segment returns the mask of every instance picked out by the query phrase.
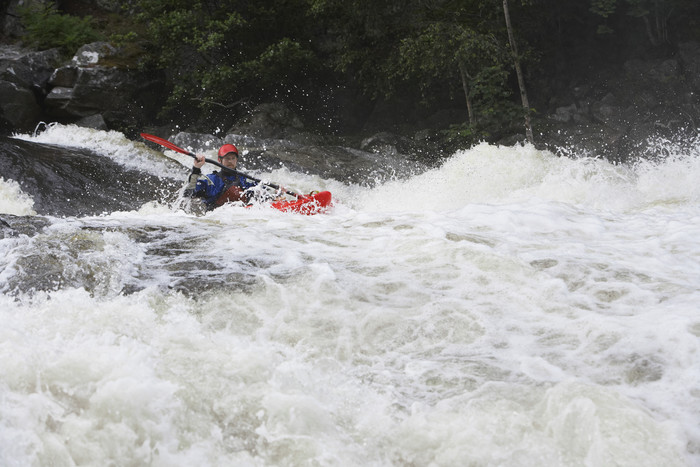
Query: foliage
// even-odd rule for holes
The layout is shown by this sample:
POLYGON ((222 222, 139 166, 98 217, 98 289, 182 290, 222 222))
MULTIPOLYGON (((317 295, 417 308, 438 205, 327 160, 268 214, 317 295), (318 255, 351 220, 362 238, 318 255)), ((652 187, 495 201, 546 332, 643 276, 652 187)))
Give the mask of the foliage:
POLYGON ((290 0, 281 4, 271 0, 252 2, 241 0, 167 0, 138 0, 133 2, 139 10, 137 18, 146 28, 138 39, 148 42, 152 65, 169 71, 173 89, 167 110, 176 111, 184 105, 187 110, 179 116, 183 118, 197 107, 204 112, 216 108, 230 108, 244 96, 254 96, 261 100, 285 93, 308 76, 307 70, 314 65, 314 54, 309 50, 307 31, 304 27, 304 0, 290 0))
MULTIPOLYGON (((125 66, 140 65, 165 72, 169 97, 164 116, 183 125, 206 118, 232 122, 241 112, 241 106, 269 100, 283 101, 297 108, 338 108, 355 104, 349 99, 373 103, 381 100, 400 103, 414 121, 443 109, 464 109, 464 125, 446 131, 449 141, 474 141, 480 138, 497 138, 502 131, 521 125, 522 110, 518 110, 518 89, 508 45, 501 0, 184 0, 129 0, 125 12, 110 20, 102 17, 98 26, 112 28, 110 37, 125 53, 125 66), (321 101, 340 88, 337 95, 350 96, 334 105, 321 101)), ((635 53, 659 53, 659 46, 700 39, 700 3, 696 0, 588 0, 569 2, 558 0, 512 0, 509 4, 521 62, 534 107, 548 106, 555 85, 568 86, 579 79, 568 70, 582 70, 604 60, 613 61, 635 46, 635 53)), ((68 54, 84 43, 97 39, 94 20, 61 14, 53 7, 32 7, 22 12, 28 41, 41 48, 59 46, 68 54)))
POLYGON ((374 2, 370 0, 310 0, 313 14, 321 22, 329 25, 335 39, 329 52, 329 61, 336 71, 352 75, 371 98, 401 96, 415 99, 416 104, 428 110, 439 103, 466 107, 465 116, 469 115, 469 123, 492 121, 487 115, 497 107, 496 103, 511 96, 508 79, 511 63, 503 30, 501 4, 492 0, 436 0, 428 2, 420 0, 374 2))
POLYGON ((617 5, 617 0, 591 0, 591 12, 600 16, 604 18, 608 18, 610 16, 615 12, 617 5))
POLYGON ((319 52, 334 70, 346 76, 350 76, 367 95, 374 99, 393 94, 395 87, 396 50, 404 38, 410 35, 418 20, 417 9, 419 5, 418 1, 386 0, 379 2, 372 0, 308 0, 310 5, 309 13, 314 21, 326 25, 327 34, 332 36, 332 40, 327 40, 319 52))
POLYGON ((493 35, 484 34, 459 24, 440 22, 435 22, 430 24, 416 36, 404 39, 399 48, 399 60, 397 70, 401 76, 414 78, 417 82, 424 100, 429 100, 433 89, 441 82, 448 82, 451 95, 466 91, 465 99, 476 102, 478 109, 486 113, 489 109, 479 105, 507 95, 506 86, 508 56, 506 50, 493 35))
MULTIPOLYGON (((500 0, 289 0, 282 2, 271 0, 133 0, 146 31, 139 38, 149 44, 153 65, 168 70, 172 86, 170 109, 186 108, 179 118, 191 113, 195 104, 203 111, 230 109, 243 100, 289 100, 303 107, 317 88, 338 86, 357 89, 370 101, 395 99, 410 103, 417 115, 445 107, 462 107, 471 134, 497 135, 501 128, 510 128, 523 117, 517 109, 517 89, 500 0)), ((621 15, 629 19, 655 10, 647 7, 652 3, 679 5, 690 0, 589 0, 582 2, 562 2, 558 0, 511 1, 511 12, 526 78, 532 80, 538 67, 572 59, 595 60, 590 50, 606 51, 604 47, 589 47, 600 31, 618 29, 621 15)), ((689 11, 689 4, 678 9, 689 11)))
POLYGON ((60 48, 65 55, 72 55, 81 45, 103 39, 101 35, 93 27, 92 17, 88 16, 81 18, 65 14, 60 14, 53 3, 45 4, 31 4, 18 8, 19 15, 26 31, 25 40, 31 45, 39 49, 60 48))

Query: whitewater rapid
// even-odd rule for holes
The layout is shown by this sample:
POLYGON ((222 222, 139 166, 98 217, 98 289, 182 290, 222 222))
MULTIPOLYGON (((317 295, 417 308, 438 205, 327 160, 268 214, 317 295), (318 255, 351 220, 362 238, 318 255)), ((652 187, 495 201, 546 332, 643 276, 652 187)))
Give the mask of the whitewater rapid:
MULTIPOLYGON (((594 466, 692 466, 700 460, 700 144, 626 166, 589 158, 562 158, 529 146, 501 147, 484 144, 456 154, 439 167, 407 179, 387 180, 373 187, 280 169, 256 174, 298 190, 328 189, 336 202, 329 214, 310 217, 228 205, 200 217, 154 199, 137 210, 82 217, 49 217, 28 233, 0 237, 0 465, 121 465, 594 466)), ((169 161, 192 162, 168 152, 168 160, 117 133, 58 126, 27 141, 91 148, 100 155, 150 173, 184 177, 169 161)), ((0 179, 0 211, 8 223, 36 217, 31 199, 16 181, 0 179)))

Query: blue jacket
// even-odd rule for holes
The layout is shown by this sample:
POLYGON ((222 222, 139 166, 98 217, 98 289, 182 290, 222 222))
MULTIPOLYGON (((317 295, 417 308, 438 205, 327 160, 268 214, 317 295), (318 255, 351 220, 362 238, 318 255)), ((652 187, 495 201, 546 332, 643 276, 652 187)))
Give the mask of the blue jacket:
MULTIPOLYGON (((204 198, 205 205, 210 208, 215 208, 217 199, 231 186, 237 186, 243 191, 256 186, 258 184, 237 173, 222 173, 223 171, 215 172, 201 177, 198 173, 193 171, 193 172, 190 176, 191 184, 193 176, 199 176, 196 181, 192 189, 191 196, 204 198)), ((247 203, 247 197, 241 200, 247 203)))

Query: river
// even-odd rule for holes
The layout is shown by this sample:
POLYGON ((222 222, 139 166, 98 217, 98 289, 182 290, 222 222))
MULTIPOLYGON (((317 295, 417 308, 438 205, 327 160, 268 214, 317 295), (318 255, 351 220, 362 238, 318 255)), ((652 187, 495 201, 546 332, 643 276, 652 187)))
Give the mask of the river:
POLYGON ((335 178, 281 166, 254 170, 254 175, 300 191, 330 190, 336 204, 327 214, 305 216, 268 209, 226 206, 202 216, 188 213, 174 186, 185 179, 191 159, 130 141, 120 134, 57 125, 36 136, 21 135, 6 142, 14 166, 31 157, 87 159, 125 170, 108 181, 110 200, 75 205, 59 187, 69 184, 67 176, 41 189, 41 180, 0 179, 0 466, 140 465, 273 466, 690 466, 700 464, 700 142, 656 142, 653 153, 624 166, 589 157, 562 157, 528 146, 503 147, 484 144, 456 153, 437 168, 382 169, 382 173, 414 173, 383 176, 364 184, 338 159, 335 178), (140 198, 124 194, 139 173, 149 180, 163 178, 170 181, 140 198), (131 181, 114 188, 117 177, 131 181))

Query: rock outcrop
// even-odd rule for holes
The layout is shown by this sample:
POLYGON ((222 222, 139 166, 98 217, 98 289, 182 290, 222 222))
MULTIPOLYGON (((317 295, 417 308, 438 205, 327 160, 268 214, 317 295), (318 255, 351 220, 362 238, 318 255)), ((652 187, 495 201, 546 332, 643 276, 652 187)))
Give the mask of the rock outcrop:
POLYGON ((161 81, 142 72, 125 69, 108 65, 108 60, 119 52, 108 43, 101 42, 87 45, 78 50, 71 63, 55 69, 48 82, 50 90, 45 100, 45 108, 48 116, 61 121, 74 121, 85 125, 92 124, 99 127, 124 129, 138 127, 154 116, 161 104, 159 97, 163 86, 161 81))
POLYGON ((119 52, 108 43, 100 42, 82 46, 69 63, 61 63, 58 51, 32 52, 15 47, 6 47, 0 50, 0 131, 7 133, 14 131, 31 131, 41 120, 56 121, 103 129, 118 129, 124 131, 137 128, 154 119, 162 103, 163 81, 161 77, 138 71, 111 65, 110 60, 119 52))
POLYGON ((33 129, 43 115, 43 101, 47 91, 47 83, 53 71, 60 63, 60 55, 56 49, 38 52, 27 50, 14 46, 0 48, 0 131, 7 133, 14 131, 25 131, 33 129))

